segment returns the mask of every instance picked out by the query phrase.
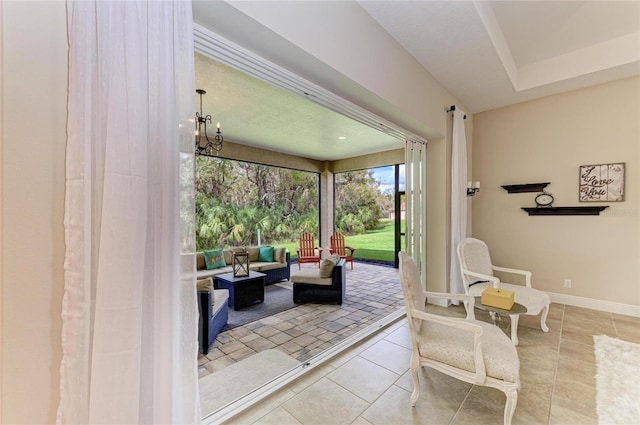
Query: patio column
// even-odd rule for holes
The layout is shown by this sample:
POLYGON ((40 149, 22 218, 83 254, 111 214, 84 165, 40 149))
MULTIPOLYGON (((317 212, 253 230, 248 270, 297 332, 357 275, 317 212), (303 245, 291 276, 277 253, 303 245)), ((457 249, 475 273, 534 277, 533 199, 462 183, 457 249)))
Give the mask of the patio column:
POLYGON ((334 173, 332 172, 325 166, 325 168, 320 175, 320 230, 320 246, 324 248, 323 257, 328 256, 328 248, 330 245, 329 239, 334 230, 335 208, 334 185, 334 173))

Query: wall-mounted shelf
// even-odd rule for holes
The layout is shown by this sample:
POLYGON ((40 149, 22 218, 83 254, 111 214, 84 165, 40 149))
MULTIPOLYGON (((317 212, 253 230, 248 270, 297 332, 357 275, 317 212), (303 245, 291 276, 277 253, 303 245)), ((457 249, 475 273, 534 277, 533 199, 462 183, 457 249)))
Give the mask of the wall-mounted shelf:
POLYGON ((544 183, 531 183, 527 184, 505 185, 500 186, 505 189, 509 193, 514 193, 537 192, 541 192, 546 186, 550 184, 550 182, 544 183))
POLYGON ((535 215, 543 215, 547 216, 554 215, 598 215, 609 206, 571 206, 569 207, 522 207, 530 216, 535 215))

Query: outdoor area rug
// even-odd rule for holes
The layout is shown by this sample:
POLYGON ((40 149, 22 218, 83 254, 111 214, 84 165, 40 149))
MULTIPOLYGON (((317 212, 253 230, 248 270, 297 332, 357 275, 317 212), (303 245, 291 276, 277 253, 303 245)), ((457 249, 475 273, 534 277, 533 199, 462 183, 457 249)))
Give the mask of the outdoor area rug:
POLYGON ((285 283, 278 283, 265 286, 265 300, 261 303, 256 303, 242 308, 237 311, 229 308, 229 315, 228 322, 222 330, 223 332, 246 324, 281 312, 296 307, 296 305, 293 301, 292 285, 289 281, 285 283))
POLYGON ((612 424, 640 424, 640 344, 633 343, 603 335, 593 335, 596 361, 596 401, 598 418, 601 425, 612 424))

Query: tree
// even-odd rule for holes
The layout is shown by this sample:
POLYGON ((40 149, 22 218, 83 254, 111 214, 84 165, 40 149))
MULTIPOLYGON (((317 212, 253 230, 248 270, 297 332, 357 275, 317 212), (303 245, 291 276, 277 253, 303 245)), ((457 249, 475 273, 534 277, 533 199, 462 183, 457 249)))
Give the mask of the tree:
POLYGON ((358 234, 376 228, 382 215, 381 205, 383 205, 385 197, 379 189, 379 184, 373 177, 373 173, 368 170, 360 170, 335 174, 336 210, 336 226, 337 230, 346 234, 358 234))
MULTIPOLYGON (((274 241, 295 241, 303 231, 318 235, 319 226, 318 187, 319 177, 317 173, 307 172, 219 158, 197 156, 196 189, 196 241, 198 249, 253 245, 257 243, 257 230, 261 232, 262 240, 274 241)), ((377 227, 384 210, 393 205, 392 196, 381 194, 380 185, 374 180, 372 172, 364 170, 335 174, 336 194, 336 229, 346 234, 358 234, 377 227)))
POLYGON ((198 249, 221 247, 253 245, 257 243, 257 231, 259 228, 263 240, 275 241, 296 240, 302 230, 318 233, 318 174, 219 158, 202 157, 197 157, 196 190, 196 239, 198 249))

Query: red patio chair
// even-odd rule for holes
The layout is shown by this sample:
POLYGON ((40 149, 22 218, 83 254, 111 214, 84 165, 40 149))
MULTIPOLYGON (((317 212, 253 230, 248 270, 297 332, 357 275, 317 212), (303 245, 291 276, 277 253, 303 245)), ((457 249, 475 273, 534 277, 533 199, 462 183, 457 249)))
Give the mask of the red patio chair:
POLYGON ((355 249, 347 245, 346 247, 344 237, 341 233, 338 232, 333 234, 330 238, 330 253, 332 254, 336 253, 343 259, 347 262, 351 262, 351 270, 353 270, 353 256, 355 249), (350 252, 347 254, 347 250, 350 252))
POLYGON ((322 248, 316 247, 314 238, 311 234, 307 233, 303 233, 300 237, 300 246, 296 250, 298 257, 299 270, 301 263, 317 263, 319 269, 322 253, 322 248))

